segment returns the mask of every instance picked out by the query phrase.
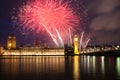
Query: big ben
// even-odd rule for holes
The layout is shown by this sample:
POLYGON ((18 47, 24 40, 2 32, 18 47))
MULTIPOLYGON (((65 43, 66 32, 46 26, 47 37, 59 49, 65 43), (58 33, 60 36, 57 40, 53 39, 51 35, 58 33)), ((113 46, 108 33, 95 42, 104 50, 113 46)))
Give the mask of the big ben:
POLYGON ((79 54, 78 49, 78 36, 76 34, 74 37, 74 54, 79 54))

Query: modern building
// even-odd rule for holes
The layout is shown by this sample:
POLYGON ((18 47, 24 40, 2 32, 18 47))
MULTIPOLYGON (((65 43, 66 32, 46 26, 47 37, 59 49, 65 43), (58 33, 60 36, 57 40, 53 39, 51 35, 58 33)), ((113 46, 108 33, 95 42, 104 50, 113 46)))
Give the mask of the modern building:
POLYGON ((16 37, 12 35, 10 35, 8 36, 7 45, 7 49, 15 49, 16 47, 16 37))
POLYGON ((79 54, 78 47, 78 36, 76 35, 74 35, 74 54, 79 54))

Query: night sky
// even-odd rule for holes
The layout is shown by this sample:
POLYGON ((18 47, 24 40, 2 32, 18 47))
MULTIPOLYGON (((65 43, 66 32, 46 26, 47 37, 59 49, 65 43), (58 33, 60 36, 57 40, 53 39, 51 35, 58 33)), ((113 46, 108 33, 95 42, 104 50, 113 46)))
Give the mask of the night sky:
MULTIPOLYGON (((87 36, 88 35, 91 39, 90 43, 88 44, 101 44, 99 45, 108 44, 120 44, 120 0, 85 0, 73 0, 71 4, 79 17, 81 18, 81 25, 80 30, 81 28, 83 32, 84 30, 87 36)), ((39 37, 38 33, 37 35, 32 32, 30 33, 26 33, 24 36, 21 32, 16 25, 15 27, 12 20, 11 21, 11 16, 14 15, 13 12, 14 10, 12 9, 16 8, 17 9, 25 0, 9 0, 11 1, 5 0, 1 0, 0 3, 0 43, 2 44, 6 44, 7 36, 10 34, 14 34, 17 38, 17 44, 25 44, 32 43, 36 37, 40 38, 39 37)), ((44 39, 40 37, 41 42, 45 42, 46 39, 44 37, 44 39)), ((25 32, 27 32, 26 29, 25 32)))

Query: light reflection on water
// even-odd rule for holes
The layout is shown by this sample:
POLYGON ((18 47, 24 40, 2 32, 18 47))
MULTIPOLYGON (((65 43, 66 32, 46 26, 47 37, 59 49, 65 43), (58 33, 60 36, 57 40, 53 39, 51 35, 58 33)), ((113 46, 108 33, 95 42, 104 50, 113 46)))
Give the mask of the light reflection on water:
POLYGON ((120 57, 118 57, 116 62, 117 66, 116 69, 117 67, 117 77, 118 75, 120 80, 120 57))
POLYGON ((18 73, 19 73, 19 71, 23 72, 24 73, 32 73, 32 72, 36 73, 40 73, 44 74, 44 73, 53 71, 54 72, 60 72, 64 71, 64 66, 65 68, 64 64, 65 60, 64 62, 64 56, 20 56, 22 57, 16 56, 5 56, 3 60, 2 58, 0 62, 2 66, 0 67, 4 68, 3 71, 4 72, 8 74, 9 74, 9 71, 14 75, 18 73))
POLYGON ((73 64, 74 62, 73 66, 73 70, 74 74, 73 73, 74 77, 74 80, 79 80, 80 78, 80 72, 79 74, 80 70, 80 69, 79 65, 80 67, 79 59, 81 57, 78 56, 74 56, 74 60, 73 64))
POLYGON ((101 59, 101 69, 103 76, 105 72, 105 62, 104 64, 105 60, 104 62, 104 56, 102 56, 101 59))
POLYGON ((114 57, 96 56, 0 56, 0 68, 1 76, 0 80, 20 80, 37 80, 41 79, 48 80, 112 80, 120 79, 120 57, 114 57))

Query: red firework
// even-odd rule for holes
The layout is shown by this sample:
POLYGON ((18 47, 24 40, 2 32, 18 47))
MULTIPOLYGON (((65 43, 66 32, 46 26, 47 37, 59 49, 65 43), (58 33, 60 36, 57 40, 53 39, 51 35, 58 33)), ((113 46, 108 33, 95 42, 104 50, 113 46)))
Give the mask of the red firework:
MULTIPOLYGON (((69 34, 68 30, 70 27, 72 31, 73 31, 76 25, 77 23, 78 25, 79 20, 77 16, 75 14, 73 10, 74 9, 70 7, 70 2, 66 1, 65 3, 63 0, 31 0, 33 1, 28 0, 26 4, 19 8, 18 14, 18 18, 21 24, 25 26, 26 28, 36 30, 37 28, 37 31, 47 31, 50 35, 54 42, 58 45, 57 42, 60 42, 56 39, 58 38, 62 38, 58 40, 62 40, 63 40, 64 43, 68 42, 69 38, 68 39, 69 34)), ((60 45, 63 42, 61 41, 60 45)))

